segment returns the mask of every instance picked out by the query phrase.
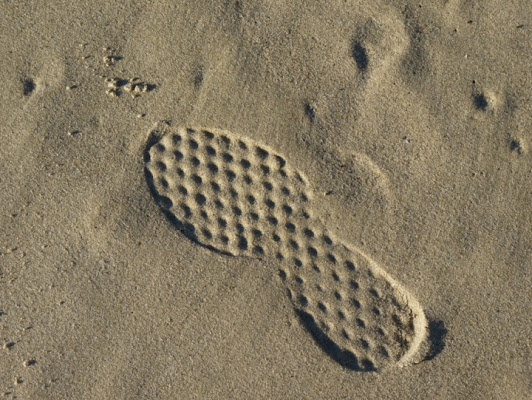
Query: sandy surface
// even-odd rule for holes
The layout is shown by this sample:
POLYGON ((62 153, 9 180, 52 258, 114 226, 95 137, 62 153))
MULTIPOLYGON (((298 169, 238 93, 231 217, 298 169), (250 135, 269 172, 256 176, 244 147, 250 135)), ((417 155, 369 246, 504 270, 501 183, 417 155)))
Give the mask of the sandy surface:
POLYGON ((531 336, 532 188, 532 8, 528 0, 470 2, 466 0, 416 1, 189 1, 16 2, 0 1, 0 347, 0 393, 7 398, 34 399, 523 399, 532 395, 531 336), (198 245, 165 217, 146 181, 145 164, 150 135, 165 121, 173 129, 199 126, 225 131, 277 151, 291 168, 302 173, 313 191, 313 219, 340 241, 364 254, 397 282, 427 320, 415 335, 424 340, 407 366, 394 362, 378 372, 357 371, 343 366, 318 343, 298 317, 278 272, 280 262, 275 257, 229 256, 198 245))

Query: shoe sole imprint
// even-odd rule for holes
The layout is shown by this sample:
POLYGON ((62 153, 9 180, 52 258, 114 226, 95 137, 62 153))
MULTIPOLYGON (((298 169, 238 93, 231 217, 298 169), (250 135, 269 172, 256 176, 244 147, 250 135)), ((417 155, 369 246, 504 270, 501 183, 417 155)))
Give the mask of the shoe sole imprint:
POLYGON ((284 158, 268 147, 226 131, 182 127, 171 133, 169 129, 158 136, 152 134, 145 152, 146 179, 154 197, 168 217, 188 236, 196 242, 215 251, 234 256, 276 257, 280 265, 279 274, 287 288, 287 292, 301 320, 317 342, 331 357, 344 366, 358 371, 375 371, 391 365, 402 366, 411 363, 425 337, 426 322, 423 310, 416 300, 384 271, 361 252, 353 249, 333 237, 315 216, 312 207, 312 193, 305 177, 301 172, 290 167, 284 158))

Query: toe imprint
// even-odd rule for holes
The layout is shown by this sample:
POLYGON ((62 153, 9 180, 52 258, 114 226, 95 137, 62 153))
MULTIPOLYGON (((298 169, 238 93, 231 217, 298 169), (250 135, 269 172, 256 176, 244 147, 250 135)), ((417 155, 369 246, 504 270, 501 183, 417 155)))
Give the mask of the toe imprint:
POLYGON ((410 363, 425 336, 426 323, 423 311, 415 299, 381 269, 359 251, 352 249, 331 235, 315 216, 312 207, 312 192, 305 176, 299 171, 290 167, 285 158, 269 147, 225 131, 181 128, 150 141, 146 153, 146 175, 154 196, 163 210, 193 239, 206 247, 235 256, 274 257, 279 261, 279 275, 287 287, 292 302, 302 322, 325 351, 343 365, 355 370, 374 371, 390 365, 404 365, 410 363))

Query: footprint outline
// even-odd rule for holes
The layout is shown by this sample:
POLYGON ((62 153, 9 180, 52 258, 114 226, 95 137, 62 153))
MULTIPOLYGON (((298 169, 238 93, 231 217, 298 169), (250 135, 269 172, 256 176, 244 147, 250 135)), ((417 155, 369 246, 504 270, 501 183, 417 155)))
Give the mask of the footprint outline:
POLYGON ((174 130, 167 122, 162 128, 151 130, 144 152, 145 176, 150 192, 168 219, 192 241, 212 251, 231 256, 276 257, 280 264, 279 272, 298 318, 316 342, 328 355, 342 366, 357 371, 377 371, 394 365, 403 366, 414 363, 427 334, 427 322, 422 308, 417 300, 382 268, 361 251, 338 239, 330 232, 312 208, 312 191, 308 179, 303 172, 293 168, 285 158, 269 146, 225 130, 181 126, 174 130))

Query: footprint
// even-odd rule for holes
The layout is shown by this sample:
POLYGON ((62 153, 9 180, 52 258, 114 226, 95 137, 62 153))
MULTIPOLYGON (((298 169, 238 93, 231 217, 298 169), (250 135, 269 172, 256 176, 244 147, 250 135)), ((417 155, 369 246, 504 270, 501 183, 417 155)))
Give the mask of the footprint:
POLYGON ((414 298, 385 272, 367 257, 332 235, 320 221, 312 207, 312 191, 303 173, 291 167, 283 157, 268 147, 225 131, 183 128, 173 131, 169 128, 160 134, 152 134, 145 151, 146 177, 152 194, 168 217, 188 236, 197 243, 216 251, 232 256, 275 257, 278 261, 280 277, 286 286, 288 295, 301 321, 317 342, 331 357, 344 366, 357 371, 376 371, 392 365, 400 366, 412 363, 426 334, 426 321, 422 308, 414 298))

